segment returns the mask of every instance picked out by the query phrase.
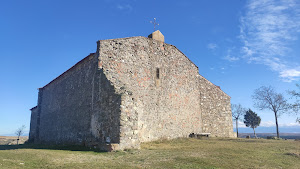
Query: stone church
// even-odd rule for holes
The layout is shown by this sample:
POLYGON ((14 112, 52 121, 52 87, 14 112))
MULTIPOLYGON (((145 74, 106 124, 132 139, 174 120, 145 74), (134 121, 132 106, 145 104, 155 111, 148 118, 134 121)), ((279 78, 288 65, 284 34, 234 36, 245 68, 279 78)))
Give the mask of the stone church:
POLYGON ((98 41, 96 53, 91 53, 69 69, 43 87, 39 89, 37 106, 31 109, 31 119, 29 141, 41 144, 71 144, 98 147, 102 149, 115 149, 140 148, 140 143, 160 139, 169 139, 181 137, 187 137, 192 133, 210 133, 210 136, 219 137, 234 137, 231 114, 230 97, 218 87, 199 74, 198 67, 175 46, 164 43, 164 37, 159 30, 146 37, 133 37, 98 41))

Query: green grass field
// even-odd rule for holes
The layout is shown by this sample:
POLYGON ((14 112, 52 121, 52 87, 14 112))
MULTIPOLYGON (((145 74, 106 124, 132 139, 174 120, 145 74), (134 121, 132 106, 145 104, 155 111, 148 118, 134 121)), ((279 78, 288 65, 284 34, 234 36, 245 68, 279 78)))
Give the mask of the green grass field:
POLYGON ((165 140, 147 143, 142 144, 141 150, 133 150, 114 152, 97 152, 80 147, 64 147, 21 145, 4 145, 0 146, 0 168, 296 168, 300 169, 300 141, 288 140, 245 139, 221 139, 211 138, 206 140, 192 139, 185 139, 165 140))

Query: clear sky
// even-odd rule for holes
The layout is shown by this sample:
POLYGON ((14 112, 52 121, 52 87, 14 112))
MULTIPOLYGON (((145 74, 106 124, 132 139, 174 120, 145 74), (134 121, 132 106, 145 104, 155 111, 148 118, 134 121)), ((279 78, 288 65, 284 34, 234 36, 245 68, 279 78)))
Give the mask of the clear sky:
MULTIPOLYGON (((164 34, 166 43, 174 45, 192 60, 199 68, 200 74, 218 86, 231 97, 232 103, 241 103, 244 107, 253 109, 262 119, 261 125, 267 127, 274 127, 274 115, 268 111, 261 111, 254 108, 251 96, 254 90, 263 85, 273 85, 277 91, 286 94, 287 90, 296 89, 295 84, 300 82, 300 0, 234 0, 228 1, 212 0, 208 1, 190 0, 147 0, 63 0, 12 0, 0 2, 0 124, 0 135, 13 134, 16 129, 24 124, 28 132, 30 124, 30 108, 37 105, 37 88, 42 87, 90 53, 95 52, 97 40, 149 35, 153 30, 153 26, 148 22, 156 17, 159 24, 158 29, 164 34)), ((293 126, 293 132, 300 132, 300 126, 295 123, 296 116, 282 115, 279 119, 280 126, 293 126)))

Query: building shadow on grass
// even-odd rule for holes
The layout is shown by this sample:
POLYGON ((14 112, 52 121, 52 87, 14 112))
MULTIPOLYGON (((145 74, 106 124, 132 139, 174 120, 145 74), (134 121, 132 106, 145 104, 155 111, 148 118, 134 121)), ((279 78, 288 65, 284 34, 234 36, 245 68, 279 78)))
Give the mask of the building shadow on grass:
POLYGON ((54 150, 58 150, 75 151, 85 151, 96 152, 103 153, 108 152, 96 148, 92 148, 83 146, 75 145, 44 145, 34 144, 30 144, 26 143, 28 144, 12 145, 0 145, 0 150, 8 150, 25 149, 41 149, 54 150))

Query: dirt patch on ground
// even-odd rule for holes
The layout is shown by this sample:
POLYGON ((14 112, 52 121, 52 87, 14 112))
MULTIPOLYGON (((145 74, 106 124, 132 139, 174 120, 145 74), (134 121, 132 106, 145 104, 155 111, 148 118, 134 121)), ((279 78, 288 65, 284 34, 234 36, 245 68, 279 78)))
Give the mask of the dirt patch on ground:
POLYGON ((290 152, 285 154, 288 155, 300 158, 300 154, 296 152, 290 152))
MULTIPOLYGON (((0 136, 0 145, 16 145, 17 143, 17 137, 15 136, 0 136)), ((19 144, 24 144, 24 142, 28 140, 28 136, 21 136, 19 142, 19 144)))

